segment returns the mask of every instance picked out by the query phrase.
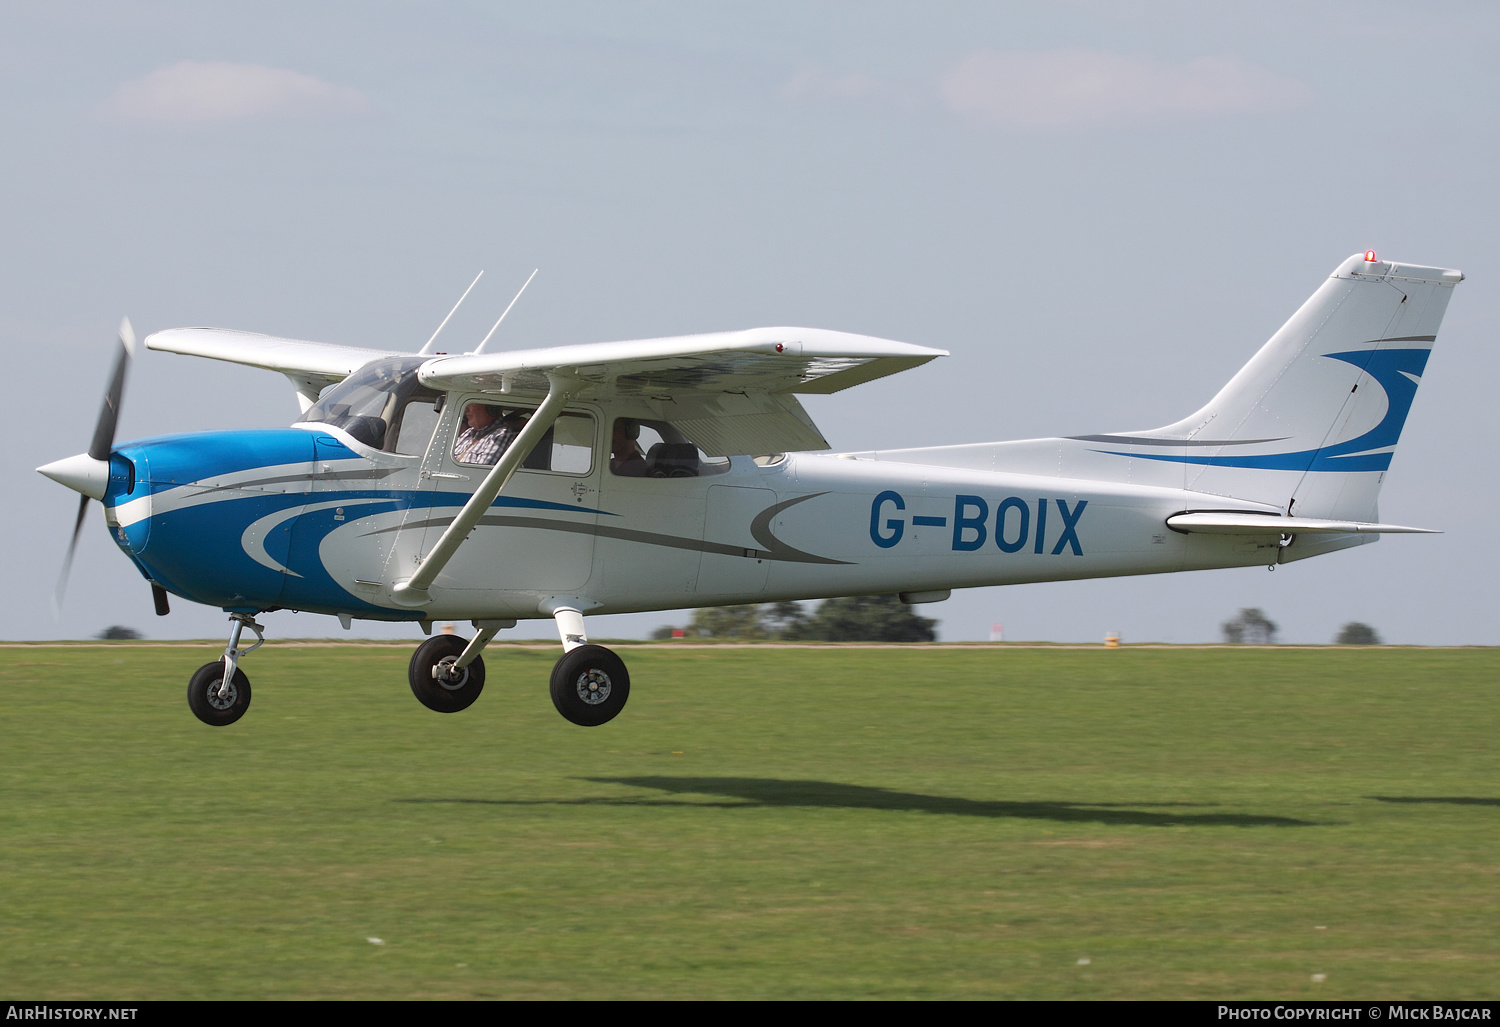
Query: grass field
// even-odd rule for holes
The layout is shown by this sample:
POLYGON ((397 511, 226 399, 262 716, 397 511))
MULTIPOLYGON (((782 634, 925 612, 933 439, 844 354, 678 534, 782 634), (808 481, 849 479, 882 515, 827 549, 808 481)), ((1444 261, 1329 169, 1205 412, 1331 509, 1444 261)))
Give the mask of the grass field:
POLYGON ((421 708, 405 686, 408 648, 277 648, 273 642, 247 660, 255 704, 237 726, 203 727, 185 707, 185 680, 213 648, 0 648, 0 997, 17 999, 674 997, 1497 998, 1500 990, 1500 650, 1338 649, 625 649, 635 687, 626 713, 602 729, 573 728, 553 711, 545 687, 555 651, 491 648, 486 693, 468 712, 444 717, 421 708))

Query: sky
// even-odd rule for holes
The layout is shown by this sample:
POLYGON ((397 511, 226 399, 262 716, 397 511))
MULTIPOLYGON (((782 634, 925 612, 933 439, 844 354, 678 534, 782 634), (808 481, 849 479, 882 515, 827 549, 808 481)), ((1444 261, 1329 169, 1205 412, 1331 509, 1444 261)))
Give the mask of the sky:
MULTIPOLYGON (((1464 270, 1380 499, 1382 520, 1440 529, 1280 567, 966 590, 928 607, 944 640, 984 639, 1000 623, 1008 640, 1213 642, 1240 607, 1261 607, 1290 643, 1328 643, 1346 621, 1366 622, 1392 643, 1497 645, 1496 459, 1486 443, 1500 361, 1488 329, 1500 311, 1496 266, 1500 8, 1486 3, 998 3, 777 2, 85 4, 7 0, 0 16, 0 343, 12 373, 0 529, 11 542, 0 638, 87 638, 116 623, 158 638, 223 637, 224 613, 177 600, 169 618, 154 617, 149 590, 91 511, 59 618, 51 601, 78 498, 31 469, 88 447, 123 314, 141 333, 199 324, 388 349, 417 350, 479 269, 487 272, 444 335, 478 341, 534 268, 541 270, 488 348, 521 348, 789 324, 856 332, 947 349, 947 359, 805 405, 837 451, 1151 429, 1201 407, 1351 252, 1464 270)), ((146 352, 132 365, 118 437, 289 424, 297 402, 280 375, 194 358, 146 352)), ((591 618, 593 636, 640 637, 689 613, 591 618)), ((334 617, 268 614, 271 637, 343 636, 334 617)), ((414 627, 356 624, 356 637, 419 637, 414 627)), ((507 636, 556 637, 545 620, 507 636)))

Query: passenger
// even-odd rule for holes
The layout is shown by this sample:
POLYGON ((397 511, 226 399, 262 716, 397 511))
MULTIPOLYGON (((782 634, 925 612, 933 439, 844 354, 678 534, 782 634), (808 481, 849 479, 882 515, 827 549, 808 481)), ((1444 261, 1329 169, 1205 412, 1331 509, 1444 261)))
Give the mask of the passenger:
POLYGON ((466 405, 464 415, 467 426, 454 444, 454 457, 459 463, 493 465, 518 434, 526 419, 518 411, 502 416, 499 407, 476 402, 466 405))
POLYGON ((639 437, 640 427, 639 423, 631 419, 617 418, 614 423, 611 450, 610 468, 612 473, 618 476, 644 477, 646 473, 647 461, 636 441, 639 437))

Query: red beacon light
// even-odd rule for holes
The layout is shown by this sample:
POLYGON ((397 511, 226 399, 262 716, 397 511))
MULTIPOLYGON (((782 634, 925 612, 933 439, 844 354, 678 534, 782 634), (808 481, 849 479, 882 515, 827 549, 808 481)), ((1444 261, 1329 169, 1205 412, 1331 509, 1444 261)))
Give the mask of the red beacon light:
POLYGON ((1377 258, 1376 251, 1372 249, 1365 251, 1364 258, 1365 262, 1369 263, 1373 263, 1377 262, 1377 258))

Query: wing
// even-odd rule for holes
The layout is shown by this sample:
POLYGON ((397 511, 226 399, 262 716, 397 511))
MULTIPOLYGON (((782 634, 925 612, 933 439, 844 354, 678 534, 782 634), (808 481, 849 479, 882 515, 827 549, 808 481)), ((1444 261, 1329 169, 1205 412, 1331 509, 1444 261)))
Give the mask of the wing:
POLYGON ((947 351, 854 334, 807 328, 762 328, 743 331, 436 358, 422 367, 422 382, 436 388, 500 388, 502 383, 532 391, 548 391, 547 372, 561 372, 596 385, 611 384, 619 393, 658 394, 681 390, 723 392, 750 390, 778 393, 830 393, 923 364, 947 351))
POLYGON ((149 349, 218 359, 285 373, 325 378, 329 382, 339 381, 370 361, 383 357, 407 355, 399 352, 282 338, 255 333, 211 328, 185 328, 160 331, 147 337, 145 344, 149 349))
POLYGON ((147 337, 145 344, 148 349, 217 359, 280 372, 290 379, 303 401, 304 411, 323 387, 340 381, 368 362, 385 357, 407 355, 398 352, 282 338, 255 333, 211 328, 181 328, 157 332, 147 337))
POLYGON ((744 331, 434 358, 419 369, 422 382, 436 389, 547 392, 549 373, 566 375, 620 396, 636 396, 660 406, 667 418, 711 456, 830 448, 794 394, 828 394, 926 363, 947 351, 860 335, 808 328, 759 328, 744 331))
MULTIPOLYGON (((794 394, 829 394, 923 364, 947 352, 868 336, 808 328, 761 328, 742 331, 493 353, 433 357, 420 367, 420 380, 436 389, 547 393, 549 373, 560 373, 616 395, 640 397, 712 456, 824 449, 830 447, 794 394)), ((155 332, 144 342, 149 349, 213 358, 280 372, 291 380, 306 411, 324 386, 337 382, 372 360, 409 354, 209 328, 185 328, 155 332)))

